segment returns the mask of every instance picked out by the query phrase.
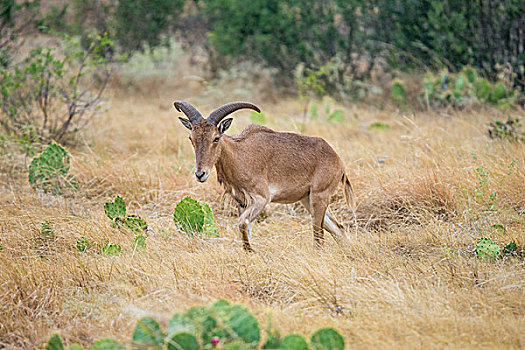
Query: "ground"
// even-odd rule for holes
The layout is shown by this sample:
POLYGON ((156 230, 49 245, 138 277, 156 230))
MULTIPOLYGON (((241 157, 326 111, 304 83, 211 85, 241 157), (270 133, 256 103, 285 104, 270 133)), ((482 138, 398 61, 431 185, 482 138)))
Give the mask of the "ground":
MULTIPOLYGON (((525 272, 523 256, 487 262, 476 258, 474 247, 478 238, 488 236, 503 244, 514 240, 521 250, 525 245, 525 149, 521 143, 489 139, 487 129, 490 120, 507 115, 492 109, 465 111, 417 112, 392 108, 383 111, 371 105, 344 105, 344 123, 328 122, 323 114, 303 125, 302 106, 295 100, 269 101, 252 99, 265 112, 267 126, 276 130, 298 132, 325 138, 342 158, 357 196, 358 231, 340 192, 329 207, 346 227, 351 243, 339 247, 328 234, 323 250, 314 250, 310 218, 300 205, 270 205, 254 225, 253 254, 244 253, 236 226, 236 210, 231 200, 223 195, 214 173, 204 185, 193 179, 194 157, 186 129, 181 125, 172 104, 178 93, 147 98, 109 93, 106 108, 88 127, 77 146, 69 148, 78 189, 59 197, 33 190, 27 180, 27 166, 32 158, 4 151, 0 164, 0 267, 0 349, 40 349, 53 331, 59 333, 67 343, 78 342, 87 346, 99 337, 113 337, 128 345, 137 318, 149 314, 165 325, 173 313, 197 304, 209 304, 220 297, 249 306, 264 327, 271 316, 273 325, 284 334, 295 332, 308 336, 322 326, 334 326, 344 335, 348 348, 525 348, 525 272), (187 195, 212 205, 220 239, 191 238, 177 230, 172 218, 175 205, 187 195), (150 228, 146 251, 133 251, 133 236, 112 227, 104 212, 104 203, 119 194, 127 201, 128 211, 147 220, 150 228), (75 243, 81 236, 93 241, 107 240, 122 245, 123 253, 116 257, 76 251, 75 243), (49 220, 57 236, 53 242, 42 241, 40 231, 43 220, 49 220), (388 126, 371 127, 377 121, 388 126)), ((250 112, 237 112, 229 134, 238 133, 250 123, 250 112)), ((225 101, 196 104, 203 114, 225 101)), ((524 117, 524 112, 512 111, 512 115, 524 117)))

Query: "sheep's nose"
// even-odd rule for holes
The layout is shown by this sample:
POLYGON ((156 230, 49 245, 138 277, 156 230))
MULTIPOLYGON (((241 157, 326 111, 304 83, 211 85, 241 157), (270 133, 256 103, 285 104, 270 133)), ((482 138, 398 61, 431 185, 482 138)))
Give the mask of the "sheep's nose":
POLYGON ((195 175, 198 180, 200 180, 204 177, 205 173, 206 172, 195 172, 195 175))

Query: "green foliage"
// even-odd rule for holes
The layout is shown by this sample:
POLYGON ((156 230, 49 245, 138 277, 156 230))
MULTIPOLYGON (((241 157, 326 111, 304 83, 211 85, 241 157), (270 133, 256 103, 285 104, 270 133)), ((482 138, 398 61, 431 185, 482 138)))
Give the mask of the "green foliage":
POLYGON ((400 80, 396 80, 392 83, 391 90, 391 96, 394 102, 400 106, 405 106, 406 104, 406 93, 403 82, 399 81, 400 80))
POLYGON ((203 235, 213 237, 218 237, 219 233, 214 226, 214 219, 212 210, 207 203, 201 204, 196 200, 189 197, 185 197, 177 204, 173 215, 175 224, 179 226, 185 233, 192 234, 203 235))
POLYGON ((143 235, 137 235, 134 239, 134 246, 138 248, 145 249, 146 247, 146 237, 143 235))
POLYGON ((79 42, 63 34, 63 38, 71 48, 59 54, 55 48, 43 47, 32 50, 27 58, 19 64, 12 67, 0 67, 0 114, 0 126, 7 134, 22 137, 30 127, 35 130, 35 138, 32 142, 40 141, 65 143, 73 141, 76 133, 100 110, 100 100, 111 73, 108 60, 104 56, 113 43, 106 36, 98 37, 86 48, 81 48, 79 42))
POLYGON ((86 238, 81 238, 77 240, 76 245, 76 249, 80 252, 85 252, 90 246, 90 244, 86 238))
POLYGON ((306 340, 302 335, 296 334, 290 334, 283 338, 280 344, 279 349, 288 350, 308 350, 308 346, 306 340))
POLYGON ((345 344, 344 339, 338 331, 333 328, 328 327, 320 329, 314 333, 311 337, 310 341, 312 349, 317 350, 344 350, 344 346, 345 344))
MULTIPOLYGON (((112 220, 112 226, 119 229, 124 228, 128 229, 132 232, 139 235, 147 230, 147 222, 138 216, 134 215, 126 215, 126 204, 122 197, 118 196, 113 201, 109 201, 105 203, 104 208, 106 214, 108 218, 112 220)), ((143 243, 141 238, 138 238, 138 241, 145 244, 145 240, 143 243)))
POLYGON ((490 124, 488 129, 488 133, 491 139, 492 138, 502 139, 512 141, 520 141, 525 142, 525 132, 521 131, 521 123, 519 118, 512 118, 509 114, 506 121, 493 120, 490 124))
POLYGON ((370 130, 371 129, 382 130, 387 130, 391 127, 389 125, 384 123, 378 122, 374 122, 369 125, 370 130))
POLYGON ((80 345, 76 343, 75 343, 71 345, 70 345, 68 349, 69 350, 85 350, 83 349, 85 348, 80 345))
MULTIPOLYGON (((193 306, 182 314, 175 313, 169 322, 167 334, 163 331, 159 323, 150 317, 144 317, 138 320, 133 333, 131 344, 133 350, 151 350, 155 349, 182 350, 190 350, 209 349, 213 348, 250 350, 259 348, 266 349, 307 350, 308 346, 304 337, 298 334, 291 334, 281 339, 278 332, 271 330, 271 320, 267 330, 268 337, 264 345, 259 346, 260 334, 260 328, 256 319, 250 311, 241 305, 231 305, 227 300, 219 300, 210 306, 193 306)), ((332 349, 336 350, 344 348, 344 341, 340 334, 332 328, 322 328, 312 335, 311 344, 313 349, 332 349)), ((89 348, 97 350, 120 350, 125 348, 114 340, 105 338, 97 341, 89 348)), ((59 343, 63 347, 55 349, 64 349, 59 335, 53 335, 47 343, 59 343)))
POLYGON ((178 350, 182 349, 187 350, 198 350, 199 348, 197 340, 195 336, 187 332, 183 331, 176 333, 169 337, 167 341, 167 350, 178 350))
POLYGON ((47 146, 39 156, 34 157, 34 158, 29 166, 29 175, 28 173, 29 182, 34 189, 39 188, 45 191, 51 191, 55 194, 61 194, 63 189, 67 186, 75 188, 76 186, 72 176, 67 173, 69 173, 70 161, 68 153, 64 148, 57 144, 52 144, 47 146))
POLYGON ((491 86, 489 82, 485 79, 479 79, 475 84, 475 94, 478 99, 483 102, 485 102, 489 101, 489 99, 491 91, 491 86))
POLYGON ((164 341, 164 335, 158 322, 153 319, 149 317, 143 317, 138 321, 132 336, 132 349, 135 350, 161 349, 164 341))
POLYGON ((52 241, 55 237, 55 233, 53 228, 51 225, 50 221, 46 220, 42 223, 42 226, 40 232, 42 237, 46 239, 51 239, 52 241))
POLYGON ((334 110, 328 117, 328 121, 331 122, 335 122, 340 123, 344 121, 344 114, 342 110, 338 109, 336 110, 334 110))
POLYGON ((45 350, 64 350, 64 346, 62 342, 61 337, 57 334, 53 334, 48 341, 45 347, 45 350))
POLYGON ((490 259, 494 260, 499 258, 501 253, 501 248, 489 238, 485 237, 480 238, 476 245, 476 253, 479 258, 486 259, 490 259))
POLYGON ((121 254, 122 250, 122 248, 117 244, 111 243, 109 243, 102 246, 101 251, 102 254, 107 254, 112 256, 119 255, 121 254))
POLYGON ((92 350, 126 350, 126 347, 118 343, 116 340, 107 338, 103 338, 98 340, 93 343, 89 349, 92 350))
POLYGON ((512 241, 505 245, 502 251, 502 254, 505 255, 509 255, 514 253, 517 251, 517 247, 516 243, 512 241))

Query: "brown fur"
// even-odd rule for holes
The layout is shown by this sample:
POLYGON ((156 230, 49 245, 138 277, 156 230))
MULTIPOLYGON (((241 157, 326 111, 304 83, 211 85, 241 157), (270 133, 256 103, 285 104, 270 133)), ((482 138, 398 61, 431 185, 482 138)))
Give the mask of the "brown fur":
POLYGON ((239 204, 239 228, 243 239, 244 249, 252 251, 250 244, 251 224, 269 202, 284 203, 292 203, 300 201, 313 216, 314 243, 319 248, 323 243, 323 228, 329 231, 337 241, 341 241, 344 231, 327 209, 331 197, 337 191, 339 184, 343 184, 344 194, 348 204, 353 206, 353 191, 344 170, 344 165, 337 154, 326 141, 320 138, 285 132, 277 132, 259 125, 250 125, 240 135, 232 136, 221 134, 220 128, 203 120, 191 126, 191 138, 196 154, 196 165, 197 173, 206 173, 205 177, 197 179, 203 182, 208 178, 212 166, 216 167, 218 180, 239 204))

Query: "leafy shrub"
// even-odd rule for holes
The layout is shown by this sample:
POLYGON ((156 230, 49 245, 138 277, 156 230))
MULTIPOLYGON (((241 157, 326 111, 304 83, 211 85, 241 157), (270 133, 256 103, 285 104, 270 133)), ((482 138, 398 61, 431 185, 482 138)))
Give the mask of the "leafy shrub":
POLYGON ((506 121, 502 121, 496 120, 492 121, 489 126, 488 131, 490 138, 506 139, 512 141, 525 141, 525 132, 521 132, 521 123, 519 118, 512 118, 509 114, 506 121))
POLYGON ((219 237, 219 233, 214 225, 214 218, 213 213, 209 205, 206 203, 201 204, 196 200, 189 197, 185 197, 177 204, 173 215, 175 224, 179 226, 182 230, 188 234, 194 234, 212 237, 219 237))
POLYGON ((39 156, 34 157, 29 166, 29 172, 28 177, 30 185, 34 188, 39 188, 45 191, 50 191, 56 194, 61 194, 64 187, 76 188, 76 184, 73 176, 69 175, 70 161, 69 155, 64 148, 57 144, 51 144, 46 147, 39 156))
MULTIPOLYGON (((175 313, 169 323, 167 332, 163 331, 161 325, 151 317, 143 317, 139 319, 134 329, 132 337, 132 350, 154 349, 183 350, 193 350, 208 349, 218 347, 224 349, 270 349, 307 350, 308 346, 306 339, 298 334, 290 334, 281 340, 278 334, 261 346, 258 345, 260 340, 260 328, 256 319, 250 311, 241 305, 231 305, 228 301, 220 300, 208 307, 195 306, 183 313, 175 313)), ((334 328, 322 328, 313 334, 310 341, 312 349, 324 350, 329 349, 335 350, 344 349, 344 339, 334 328)), ((126 349, 122 345, 111 339, 105 338, 95 342, 89 349, 126 349)), ((58 334, 53 334, 47 344, 46 349, 60 350, 65 349, 58 334)))
POLYGON ((96 37, 86 49, 81 48, 78 42, 69 37, 63 36, 70 46, 69 52, 57 53, 55 48, 43 47, 32 50, 29 56, 19 65, 12 67, 0 67, 0 125, 7 134, 20 137, 29 128, 34 129, 39 141, 47 142, 53 140, 60 143, 65 143, 73 140, 76 133, 83 128, 100 109, 100 101, 111 73, 109 62, 105 57, 105 53, 114 44, 106 36, 96 37))

